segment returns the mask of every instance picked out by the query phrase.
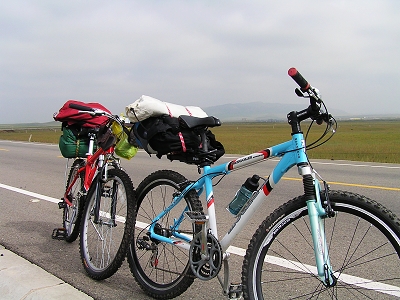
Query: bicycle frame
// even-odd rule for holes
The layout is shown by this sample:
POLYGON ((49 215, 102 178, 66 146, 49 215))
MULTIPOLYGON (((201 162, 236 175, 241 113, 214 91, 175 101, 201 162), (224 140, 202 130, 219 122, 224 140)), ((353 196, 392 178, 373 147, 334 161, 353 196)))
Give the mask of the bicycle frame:
POLYGON ((175 196, 170 206, 168 207, 153 220, 149 229, 151 238, 154 238, 163 242, 174 244, 189 250, 191 238, 178 232, 179 226, 184 218, 184 214, 188 209, 187 207, 182 213, 180 217, 176 219, 174 224, 171 229, 174 237, 166 237, 156 234, 154 230, 155 224, 178 203, 181 201, 190 190, 196 190, 199 197, 205 190, 209 228, 214 237, 218 237, 216 216, 215 211, 215 201, 213 193, 212 179, 217 176, 226 175, 236 170, 247 167, 261 161, 276 157, 282 157, 279 161, 268 178, 260 188, 253 195, 247 202, 238 214, 235 221, 230 229, 220 241, 222 249, 225 255, 233 240, 244 227, 253 214, 264 202, 272 190, 286 172, 294 166, 298 166, 299 173, 303 178, 306 199, 309 212, 310 224, 314 247, 318 277, 327 285, 334 284, 334 279, 332 269, 330 263, 329 258, 322 220, 328 215, 322 205, 320 197, 320 185, 308 161, 305 149, 305 141, 302 131, 292 135, 292 139, 288 141, 249 155, 244 156, 226 163, 215 166, 204 166, 201 178, 187 186, 180 194, 175 196))
POLYGON ((105 155, 113 153, 115 147, 111 147, 105 152, 100 146, 95 153, 93 153, 94 143, 94 135, 90 137, 89 150, 87 156, 85 165, 79 168, 73 179, 71 183, 67 188, 65 193, 63 199, 68 206, 74 206, 68 199, 68 194, 78 178, 80 173, 84 171, 85 176, 83 186, 87 193, 90 187, 90 186, 93 181, 93 179, 97 173, 98 169, 102 167, 105 159, 105 155))

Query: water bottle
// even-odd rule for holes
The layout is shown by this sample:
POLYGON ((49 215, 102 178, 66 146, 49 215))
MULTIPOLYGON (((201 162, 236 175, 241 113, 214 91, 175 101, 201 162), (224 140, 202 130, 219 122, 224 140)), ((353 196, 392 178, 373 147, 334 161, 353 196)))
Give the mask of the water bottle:
POLYGON ((249 177, 237 192, 234 198, 230 203, 227 208, 229 212, 230 212, 234 215, 237 215, 244 205, 258 188, 259 185, 259 181, 260 177, 256 174, 251 177, 249 177))

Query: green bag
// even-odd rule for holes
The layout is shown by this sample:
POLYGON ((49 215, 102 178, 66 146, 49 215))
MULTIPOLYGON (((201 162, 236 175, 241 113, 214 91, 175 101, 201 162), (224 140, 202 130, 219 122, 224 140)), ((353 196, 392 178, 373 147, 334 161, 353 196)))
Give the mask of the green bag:
MULTIPOLYGON (((81 136, 69 128, 63 126, 63 133, 60 137, 59 142, 59 148, 64 158, 68 158, 85 157, 88 152, 89 148, 89 137, 85 134, 81 136)), ((94 152, 96 147, 94 144, 94 152)))
POLYGON ((115 153, 119 156, 121 157, 129 160, 137 154, 138 148, 128 142, 128 137, 124 132, 122 136, 122 137, 115 147, 115 153))

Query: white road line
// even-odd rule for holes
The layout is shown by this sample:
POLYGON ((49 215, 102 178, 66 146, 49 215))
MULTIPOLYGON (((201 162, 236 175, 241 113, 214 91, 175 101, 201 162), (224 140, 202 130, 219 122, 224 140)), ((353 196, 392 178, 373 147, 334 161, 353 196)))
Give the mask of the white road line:
POLYGON ((28 191, 18 188, 3 184, 0 183, 0 188, 2 188, 15 192, 33 197, 39 199, 47 201, 54 203, 56 203, 60 202, 60 199, 58 199, 50 197, 36 193, 28 191))
MULTIPOLYGON (((368 167, 373 168, 392 169, 400 169, 400 166, 390 166, 382 164, 383 165, 374 165, 365 164, 354 162, 319 162, 311 160, 311 163, 315 165, 319 164, 322 165, 346 166, 349 167, 368 167)), ((23 144, 36 145, 40 145, 53 147, 57 147, 59 146, 55 144, 51 144, 34 142, 14 141, 2 140, 0 141, 2 142, 19 143, 23 144)), ((223 156, 223 158, 232 159, 236 159, 242 156, 233 156, 228 154, 228 155, 223 156)), ((279 159, 271 159, 271 161, 279 161, 279 159)), ((147 153, 145 151, 140 149, 139 152, 147 153)))
POLYGON ((40 146, 57 147, 58 147, 58 144, 42 143, 38 142, 34 142, 18 141, 4 140, 0 140, 2 142, 6 142, 20 144, 35 145, 40 146))
MULTIPOLYGON (((359 286, 363 288, 377 290, 390 295, 394 295, 400 298, 400 288, 398 287, 376 282, 366 279, 344 274, 340 274, 340 281, 345 283, 354 285, 359 286)), ((267 256, 265 260, 273 264, 274 264, 291 269, 304 272, 304 267, 307 270, 312 270, 317 268, 315 266, 303 265, 297 266, 298 263, 289 261, 276 257, 271 256, 267 256)), ((57 203, 61 200, 54 198, 17 188, 0 183, 0 187, 8 190, 26 195, 39 199, 47 201, 54 203, 57 203)), ((230 253, 235 254, 243 257, 247 251, 245 249, 233 246, 230 246, 227 251, 230 253)), ((148 224, 140 222, 137 224, 139 228, 146 228, 148 224)), ((116 221, 125 222, 124 218, 119 217, 116 221)))
MULTIPOLYGON (((400 298, 400 287, 395 286, 379 282, 376 282, 371 280, 342 273, 341 274, 335 273, 335 274, 340 282, 345 284, 354 285, 362 288, 367 289, 378 291, 385 294, 393 295, 400 298)), ((299 272, 306 273, 312 273, 318 277, 318 274, 316 266, 309 265, 294 261, 288 260, 273 256, 267 255, 265 258, 265 262, 289 269, 299 272)), ((228 246, 227 252, 243 257, 247 254, 245 249, 233 246, 228 246)), ((142 222, 137 222, 136 227, 143 229, 149 227, 149 224, 142 222)))

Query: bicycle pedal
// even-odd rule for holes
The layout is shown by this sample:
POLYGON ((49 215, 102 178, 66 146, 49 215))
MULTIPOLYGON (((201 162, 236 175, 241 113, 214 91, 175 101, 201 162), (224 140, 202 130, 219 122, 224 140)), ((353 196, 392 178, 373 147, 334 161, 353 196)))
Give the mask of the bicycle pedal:
POLYGON ((66 203, 63 201, 59 202, 58 203, 58 208, 61 209, 66 208, 66 203))
POLYGON ((228 296, 229 299, 242 299, 243 295, 242 286, 241 284, 231 284, 229 289, 228 296))
POLYGON ((66 237, 66 229, 64 228, 56 228, 53 230, 52 237, 53 239, 62 240, 64 240, 66 237))
POLYGON ((188 221, 192 223, 203 224, 207 222, 208 222, 209 217, 208 215, 204 215, 203 213, 195 211, 187 211, 186 213, 185 211, 185 216, 188 220, 188 221))

